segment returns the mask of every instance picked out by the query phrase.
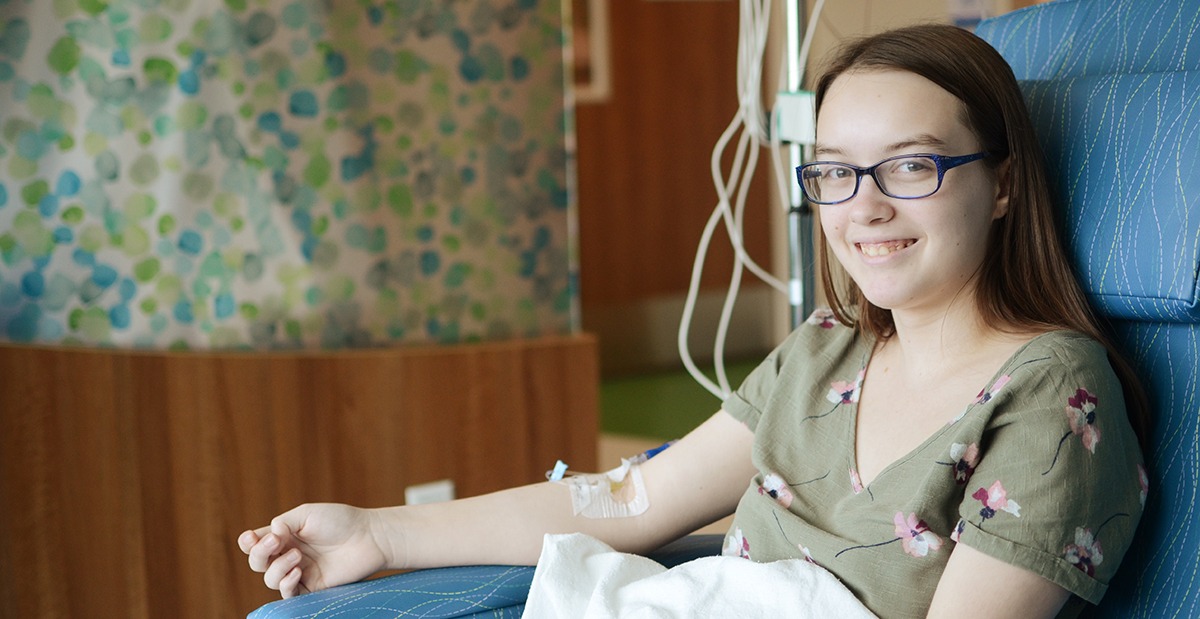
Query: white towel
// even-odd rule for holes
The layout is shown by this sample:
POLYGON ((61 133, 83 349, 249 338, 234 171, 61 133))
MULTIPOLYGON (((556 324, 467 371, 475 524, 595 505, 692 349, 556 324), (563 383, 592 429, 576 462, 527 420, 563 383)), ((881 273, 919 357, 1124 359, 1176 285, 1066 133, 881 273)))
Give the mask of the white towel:
POLYGON ((522 619, 635 619, 700 618, 777 619, 783 617, 802 619, 877 619, 831 573, 802 559, 762 563, 734 557, 706 557, 668 569, 645 557, 617 552, 605 544, 584 534, 546 535, 522 619))

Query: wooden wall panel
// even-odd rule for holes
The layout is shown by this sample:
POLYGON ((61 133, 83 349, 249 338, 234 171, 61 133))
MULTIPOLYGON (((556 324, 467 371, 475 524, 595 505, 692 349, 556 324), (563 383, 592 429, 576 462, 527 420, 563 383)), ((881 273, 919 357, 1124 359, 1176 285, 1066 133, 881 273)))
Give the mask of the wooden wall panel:
MULTIPOLYGON (((710 158, 716 142, 737 112, 736 70, 739 6, 737 2, 655 2, 643 0, 610 0, 612 97, 604 103, 580 105, 576 111, 580 232, 581 298, 585 313, 600 306, 633 303, 658 296, 681 294, 687 290, 693 261, 703 229, 718 199, 710 174, 710 158)), ((764 150, 748 201, 745 236, 748 253, 761 265, 770 265, 767 166, 771 165, 764 150)), ((706 289, 727 287, 733 262, 733 251, 723 230, 715 237, 703 284, 706 289)), ((736 142, 726 150, 732 156, 736 142)))
POLYGON ((0 346, 0 618, 237 617, 274 598, 236 548, 236 535, 301 502, 336 501, 368 506, 402 504, 405 486, 452 477, 462 497, 541 480, 558 457, 583 470, 596 467, 598 367, 595 340, 579 336, 444 348, 379 350, 320 354, 149 353, 0 346))

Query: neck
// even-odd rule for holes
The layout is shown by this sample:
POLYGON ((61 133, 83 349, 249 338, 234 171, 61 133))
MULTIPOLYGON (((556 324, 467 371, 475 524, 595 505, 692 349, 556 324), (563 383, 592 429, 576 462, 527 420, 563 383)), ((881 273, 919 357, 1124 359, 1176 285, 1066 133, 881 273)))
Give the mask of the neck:
POLYGON ((989 374, 993 371, 991 362, 1002 346, 1006 351, 1027 340, 1028 336, 1008 334, 986 324, 973 302, 959 302, 935 311, 892 311, 895 333, 878 347, 877 354, 883 354, 889 364, 902 370, 913 385, 927 381, 936 382, 967 373, 989 374))

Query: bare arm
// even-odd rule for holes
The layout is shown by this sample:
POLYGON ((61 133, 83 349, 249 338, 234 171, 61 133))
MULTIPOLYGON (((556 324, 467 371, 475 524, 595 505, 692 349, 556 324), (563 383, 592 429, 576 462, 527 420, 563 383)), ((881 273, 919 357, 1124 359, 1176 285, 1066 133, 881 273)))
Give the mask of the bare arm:
POLYGON ((722 410, 676 444, 641 466, 650 506, 642 515, 627 518, 593 519, 574 515, 569 490, 564 484, 542 483, 446 503, 364 510, 340 506, 302 506, 275 519, 270 527, 243 533, 238 541, 254 570, 263 572, 267 585, 287 596, 357 580, 381 569, 405 569, 478 564, 534 565, 540 553, 543 536, 548 533, 582 532, 602 540, 618 550, 643 553, 733 512, 755 471, 750 458, 753 433, 722 410))
POLYGON ((960 543, 954 549, 936 590, 927 619, 949 619, 970 615, 985 616, 996 619, 1053 619, 1068 599, 1069 593, 1060 586, 1029 571, 1012 565, 960 543))
POLYGON ((626 518, 594 519, 574 515, 568 487, 560 483, 542 483, 449 503, 423 505, 412 508, 390 508, 390 521, 397 531, 388 538, 407 542, 405 547, 392 551, 395 568, 430 567, 473 564, 535 564, 545 533, 581 532, 592 536, 623 552, 646 552, 733 512, 755 471, 749 457, 753 434, 728 414, 719 412, 683 439, 641 466, 650 506, 642 515, 626 518), (403 533, 420 531, 420 536, 403 533))

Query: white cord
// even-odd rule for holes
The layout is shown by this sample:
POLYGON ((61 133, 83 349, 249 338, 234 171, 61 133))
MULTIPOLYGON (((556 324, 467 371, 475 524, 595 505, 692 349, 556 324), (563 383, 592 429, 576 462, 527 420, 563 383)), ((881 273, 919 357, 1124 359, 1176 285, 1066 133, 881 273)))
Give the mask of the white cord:
MULTIPOLYGON (((759 147, 770 147, 778 189, 784 206, 790 205, 787 178, 781 158, 778 131, 768 129, 778 127, 778 110, 769 114, 770 126, 761 100, 763 55, 766 46, 772 0, 740 0, 740 10, 737 79, 739 109, 715 145, 711 161, 711 171, 719 201, 705 227, 693 266, 691 279, 678 334, 678 345, 682 360, 689 373, 706 389, 723 400, 732 393, 724 365, 724 346, 743 272, 746 268, 774 288, 786 294, 789 287, 753 261, 744 248, 742 233, 743 218, 750 182, 757 164, 759 147), (723 221, 736 254, 731 281, 723 306, 714 346, 714 362, 717 379, 716 384, 696 366, 689 352, 687 338, 697 299, 705 258, 717 225, 723 221), (724 178, 720 163, 726 148, 740 128, 741 132, 728 179, 724 178), (733 208, 730 203, 730 194, 736 194, 733 208)), ((806 65, 813 34, 824 0, 818 0, 808 22, 798 67, 801 72, 806 65)), ((780 85, 784 84, 785 63, 781 63, 780 85)))
POLYGON ((754 265, 750 268, 778 289, 786 290, 785 286, 756 264, 745 252, 741 236, 741 217, 749 184, 757 159, 757 147, 766 141, 767 128, 760 95, 762 58, 769 21, 770 0, 742 0, 737 70, 739 106, 737 113, 715 146, 711 162, 713 179, 718 195, 718 204, 706 226, 694 264, 692 278, 680 326, 678 342, 682 359, 689 372, 710 392, 723 399, 732 393, 723 366, 724 340, 744 265, 754 265), (687 336, 697 296, 705 258, 715 227, 723 219, 735 250, 734 275, 722 314, 714 354, 719 384, 715 384, 697 368, 688 351, 687 336), (744 125, 729 178, 723 179, 720 167, 721 156, 735 133, 744 125), (729 196, 737 189, 737 213, 731 212, 729 196), (755 144, 745 168, 746 151, 753 137, 755 144))
MULTIPOLYGON (((807 24, 805 36, 801 47, 799 60, 797 65, 800 71, 803 72, 808 65, 808 59, 817 23, 826 0, 817 0, 810 18, 807 24)), ((801 73, 801 80, 804 75, 801 73)))
MULTIPOLYGON (((686 299, 678 336, 678 344, 682 359, 689 373, 708 391, 722 400, 726 397, 722 388, 710 380, 695 364, 688 351, 687 336, 699 288, 703 264, 703 256, 698 254, 693 266, 691 281, 686 299)), ((705 228, 700 242, 702 252, 706 250, 717 225, 720 221, 720 210, 714 210, 705 228)))
MULTIPOLYGON (((678 345, 682 359, 689 373, 705 388, 718 397, 724 399, 730 391, 726 382, 726 386, 714 383, 696 366, 689 352, 687 338, 702 275, 704 259, 717 225, 721 222, 725 210, 720 205, 728 206, 728 195, 736 178, 731 178, 728 186, 722 182, 720 171, 720 158, 726 146, 743 122, 744 108, 740 107, 734 118, 718 140, 712 159, 712 172, 714 181, 720 200, 718 207, 713 212, 704 230, 693 266, 691 279, 678 334, 678 345)), ((740 169, 748 137, 747 133, 743 132, 735 157, 733 170, 740 169)), ((735 260, 735 272, 740 261, 735 260)), ((718 372, 719 376, 723 371, 722 367, 718 372)))

